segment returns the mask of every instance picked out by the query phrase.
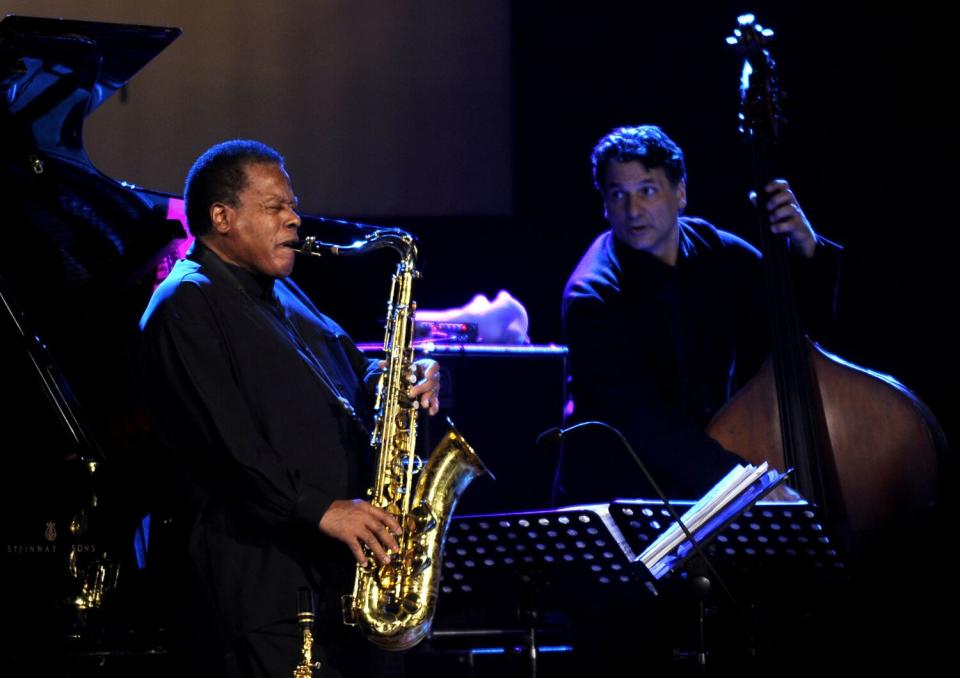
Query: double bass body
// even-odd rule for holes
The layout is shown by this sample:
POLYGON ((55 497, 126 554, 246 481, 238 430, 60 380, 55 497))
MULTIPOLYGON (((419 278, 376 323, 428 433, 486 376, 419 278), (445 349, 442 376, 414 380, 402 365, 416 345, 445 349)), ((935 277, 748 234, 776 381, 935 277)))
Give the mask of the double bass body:
MULTIPOLYGON (((891 377, 856 366, 828 353, 812 342, 808 342, 807 357, 820 410, 823 449, 838 481, 842 512, 856 544, 868 540, 888 527, 918 518, 932 507, 937 500, 940 461, 946 450, 945 439, 938 423, 926 406, 908 389, 891 377)), ((779 408, 772 361, 768 359, 757 374, 714 417, 707 429, 708 435, 753 464, 764 460, 781 470, 785 468, 779 408)))

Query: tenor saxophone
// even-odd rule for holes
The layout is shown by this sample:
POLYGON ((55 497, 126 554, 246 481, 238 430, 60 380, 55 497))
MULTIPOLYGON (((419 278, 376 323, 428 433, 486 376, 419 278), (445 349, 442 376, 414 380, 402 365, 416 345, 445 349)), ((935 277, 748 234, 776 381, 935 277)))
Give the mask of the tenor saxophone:
POLYGON ((401 258, 392 279, 384 343, 385 365, 377 387, 371 445, 377 454, 377 470, 369 492, 371 504, 394 514, 403 529, 397 539, 400 550, 383 566, 368 554, 366 566, 357 565, 352 595, 343 596, 344 623, 359 626, 373 644, 388 650, 403 650, 414 646, 429 633, 436 607, 442 563, 442 551, 449 523, 460 495, 474 478, 489 473, 482 461, 452 424, 424 465, 416 452, 419 405, 407 396, 413 370, 413 347, 415 303, 412 299, 413 282, 420 276, 416 268, 417 248, 412 236, 399 229, 375 229, 362 239, 346 246, 330 245, 306 237, 300 251, 312 254, 356 255, 387 247, 398 252, 401 258))

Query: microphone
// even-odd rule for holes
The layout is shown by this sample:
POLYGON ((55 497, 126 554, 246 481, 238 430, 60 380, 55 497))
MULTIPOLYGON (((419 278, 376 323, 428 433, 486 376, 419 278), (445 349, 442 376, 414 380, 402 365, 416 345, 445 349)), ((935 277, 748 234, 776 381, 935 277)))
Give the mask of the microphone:
POLYGON ((550 447, 559 444, 566 433, 570 431, 573 427, 562 429, 558 427, 553 427, 546 430, 537 436, 535 443, 538 447, 550 447))
POLYGON ((592 427, 597 427, 605 429, 617 436, 654 490, 657 495, 665 504, 672 517, 676 520, 687 537, 696 545, 696 542, 676 513, 665 494, 660 487, 639 456, 619 429, 602 421, 592 420, 583 422, 564 428, 554 427, 546 430, 537 437, 536 442, 539 446, 557 444, 563 440, 568 434, 583 428, 592 427))

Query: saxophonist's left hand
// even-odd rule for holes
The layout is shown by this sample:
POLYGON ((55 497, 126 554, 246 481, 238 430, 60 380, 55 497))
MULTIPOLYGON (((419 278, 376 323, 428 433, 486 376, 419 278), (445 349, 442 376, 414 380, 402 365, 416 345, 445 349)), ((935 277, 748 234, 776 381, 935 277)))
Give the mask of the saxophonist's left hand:
POLYGON ((414 377, 417 381, 410 389, 408 393, 411 399, 419 398, 420 407, 425 410, 433 417, 439 410, 440 374, 439 364, 431 359, 421 359, 414 363, 415 372, 414 377))

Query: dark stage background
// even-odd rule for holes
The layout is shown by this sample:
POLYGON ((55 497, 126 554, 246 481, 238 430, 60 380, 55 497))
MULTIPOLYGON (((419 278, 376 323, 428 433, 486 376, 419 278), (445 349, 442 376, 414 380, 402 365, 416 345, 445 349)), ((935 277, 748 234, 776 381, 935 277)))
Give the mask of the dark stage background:
MULTIPOLYGON (((749 172, 736 132, 739 61, 724 43, 738 14, 750 10, 779 33, 775 51, 787 100, 782 166, 816 230, 846 246, 838 324, 824 345, 852 361, 898 376, 934 409, 953 440, 955 410, 948 395, 957 335, 947 312, 954 290, 948 270, 955 228, 942 226, 952 190, 944 156, 955 139, 946 124, 945 82, 949 37, 946 19, 929 4, 913 3, 910 11, 874 6, 868 11, 842 3, 720 2, 696 3, 492 1, 466 4, 411 0, 395 3, 289 1, 268 9, 247 0, 196 4, 182 0, 135 4, 111 1, 9 0, 3 12, 184 27, 184 35, 92 116, 85 125, 85 145, 96 165, 109 176, 177 194, 192 159, 205 147, 229 136, 259 137, 283 151, 306 212, 404 225, 422 237, 423 283, 417 292, 422 308, 462 305, 476 292, 512 291, 530 311, 532 340, 561 343, 560 297, 567 275, 603 224, 589 172, 589 150, 602 133, 619 124, 657 123, 688 153, 689 211, 754 241, 746 197, 749 172)), ((379 339, 390 258, 301 266, 295 275, 309 286, 318 303, 361 340, 379 339)))
MULTIPOLYGON (((507 289, 527 306, 533 343, 561 343, 560 302, 564 283, 586 247, 604 226, 590 174, 589 153, 596 140, 615 125, 659 123, 687 152, 689 212, 755 242, 748 200, 749 169, 736 132, 740 62, 724 41, 740 13, 750 10, 779 33, 775 47, 788 120, 782 147, 782 168, 817 231, 846 247, 837 323, 823 346, 853 362, 894 375, 930 405, 952 442, 957 436, 955 399, 950 397, 956 370, 952 249, 956 246, 948 149, 955 148, 947 75, 950 35, 945 15, 912 2, 911 10, 841 8, 840 3, 718 2, 691 3, 491 1, 317 2, 298 0, 261 7, 251 0, 196 3, 178 0, 143 3, 35 0, 4 3, 0 12, 185 27, 185 34, 86 122, 84 145, 98 168, 111 177, 178 194, 191 160, 208 145, 236 135, 263 139, 283 152, 306 212, 405 227, 420 236, 423 277, 417 295, 421 308, 460 306, 474 294, 507 289)), ((379 252, 368 257, 300 263, 294 275, 318 303, 359 341, 379 341, 393 257, 379 252)), ((502 396, 474 416, 490 430, 530 415, 526 402, 559 402, 560 379, 525 380, 522 369, 489 372, 502 396)), ((2 422, 14 426, 45 404, 23 398, 2 422)), ((938 587, 932 578, 924 589, 932 595, 938 587)))
MULTIPOLYGON (((846 247, 837 322, 832 334, 821 338, 826 348, 856 363, 897 376, 934 409, 951 440, 955 437, 955 405, 949 395, 957 335, 948 310, 955 292, 949 264, 956 237, 947 214, 951 189, 943 155, 954 140, 940 102, 947 46, 934 15, 815 10, 774 3, 594 4, 565 9, 554 3, 521 2, 511 5, 514 214, 506 217, 451 215, 447 218, 402 217, 387 221, 404 224, 421 235, 424 278, 418 296, 423 307, 462 305, 475 290, 491 295, 505 287, 527 304, 534 343, 561 342, 560 297, 567 276, 603 224, 599 199, 591 185, 589 151, 597 139, 615 125, 658 123, 683 147, 688 159, 688 210, 756 243, 748 201, 749 167, 736 133, 739 60, 723 42, 738 12, 753 6, 762 22, 778 30, 776 48, 787 118, 782 147, 782 167, 816 230, 846 247)), ((377 338, 383 283, 374 274, 365 278, 366 293, 332 299, 317 285, 316 296, 358 336, 377 338)), ((328 263, 328 277, 303 265, 296 275, 337 281, 358 263, 328 263)), ((385 259, 381 277, 390 269, 385 259)))

